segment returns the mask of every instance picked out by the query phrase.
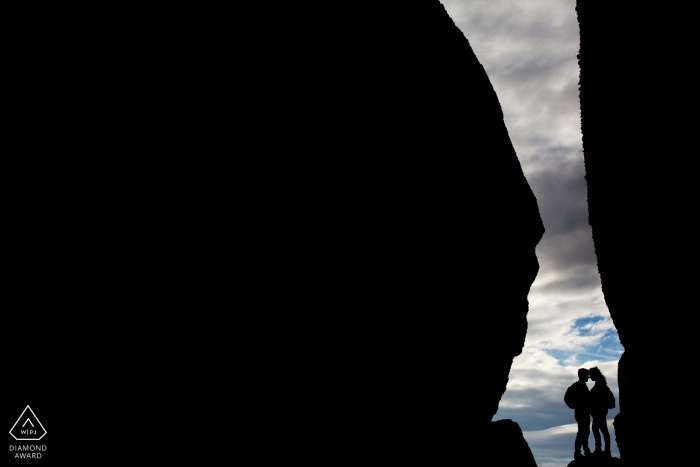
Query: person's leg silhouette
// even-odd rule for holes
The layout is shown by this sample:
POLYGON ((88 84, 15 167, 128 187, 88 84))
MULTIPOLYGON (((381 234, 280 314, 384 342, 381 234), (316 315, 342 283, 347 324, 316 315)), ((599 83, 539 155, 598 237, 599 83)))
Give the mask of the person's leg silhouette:
POLYGON ((608 424, 605 418, 605 414, 593 414, 593 438, 595 438, 595 452, 597 453, 601 452, 600 445, 600 434, 603 433, 603 441, 605 441, 605 451, 603 451, 606 455, 610 455, 610 433, 608 430, 608 424))
POLYGON ((583 447, 584 455, 588 456, 591 453, 588 445, 588 441, 590 430, 590 414, 575 411, 574 415, 578 425, 578 430, 575 441, 575 447, 574 458, 577 459, 582 457, 580 451, 583 447))
POLYGON ((601 444, 600 433, 599 420, 597 417, 593 417, 592 428, 595 444, 595 448, 594 452, 597 453, 601 451, 601 444))
POLYGON ((609 432, 607 427, 607 423, 605 415, 594 415, 593 418, 593 425, 592 425, 595 442, 595 451, 600 453, 601 449, 601 445, 600 434, 602 432, 605 445, 605 449, 604 453, 609 456, 610 450, 610 437, 609 432))

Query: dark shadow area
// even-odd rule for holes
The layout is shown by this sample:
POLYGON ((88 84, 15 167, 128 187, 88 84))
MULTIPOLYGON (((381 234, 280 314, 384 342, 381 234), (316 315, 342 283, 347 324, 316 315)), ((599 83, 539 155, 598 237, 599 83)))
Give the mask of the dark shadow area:
POLYGON ((488 425, 486 436, 486 444, 481 446, 480 450, 483 454, 479 457, 483 459, 488 459, 487 465, 502 466, 537 467, 535 459, 526 441, 518 424, 510 419, 505 419, 492 422, 488 425))
MULTIPOLYGON (((509 138, 495 91, 466 39, 437 0, 339 10, 321 38, 299 45, 299 74, 283 80, 285 91, 275 88, 274 115, 285 123, 273 125, 280 139, 263 138, 273 151, 280 140, 285 157, 245 172, 259 182, 266 214, 262 225, 251 224, 256 236, 270 239, 259 259, 275 266, 262 272, 286 300, 304 304, 303 311, 280 318, 296 328, 299 321, 322 326, 317 333, 304 329, 294 350, 304 355, 292 374, 302 388, 323 374, 321 386, 311 385, 313 408, 288 414, 289 431, 300 416, 313 418, 308 434, 315 442, 296 446, 297 450, 316 452, 318 426, 339 426, 338 434, 321 433, 325 449, 372 462, 450 463, 463 461, 491 440, 490 423, 505 390, 513 358, 521 353, 527 328, 528 291, 539 269, 534 249, 544 231, 536 203, 509 138), (302 153, 290 154, 287 148, 302 148, 302 153)), ((304 19, 302 30, 316 31, 316 26, 304 19)))
MULTIPOLYGON (((93 34, 71 36, 68 24, 51 41, 31 32, 52 23, 27 14, 27 58, 41 50, 52 75, 70 82, 86 62, 91 72, 75 89, 89 86, 98 108, 109 110, 104 120, 79 100, 52 104, 76 86, 37 87, 37 108, 68 109, 79 115, 69 129, 44 124, 47 113, 33 110, 21 122, 28 139, 39 133, 56 147, 88 154, 118 154, 108 168, 82 166, 95 186, 72 193, 70 183, 35 204, 49 211, 47 230, 35 231, 9 286, 23 299, 41 290, 46 298, 39 315, 20 315, 8 329, 10 349, 24 342, 18 330, 29 328, 47 369, 29 384, 58 399, 65 372, 76 400, 60 402, 65 407, 110 408, 105 420, 142 419, 141 406, 168 431, 167 446, 196 446, 215 432, 217 442, 229 442, 230 425, 240 424, 247 441, 266 445, 255 451, 260 462, 277 455, 307 463, 367 462, 449 465, 467 461, 503 429, 529 464, 535 461, 513 422, 490 425, 506 386, 513 358, 521 353, 527 329, 528 293, 539 267, 534 250, 544 231, 535 198, 525 178, 507 132, 497 96, 468 41, 437 0, 370 5, 325 3, 321 6, 285 3, 271 13, 265 4, 236 6, 235 12, 211 10, 136 12, 97 50, 89 49, 93 34), (110 175, 125 173, 101 195, 110 175), (92 58, 108 56, 108 65, 93 64, 92 58), (233 397, 242 390, 252 397, 233 397)), ((47 417, 48 436, 62 422, 47 417)), ((511 441, 493 448, 511 454, 511 441)), ((61 113, 51 121, 70 121, 61 113)), ((201 456, 223 452, 206 449, 201 456)))
POLYGON ((591 455, 581 459, 577 459, 572 461, 568 464, 568 467, 581 467, 585 466, 596 467, 608 467, 628 465, 620 459, 615 457, 611 457, 607 458, 602 456, 595 456, 591 455))
POLYGON ((696 175, 688 164, 697 152, 694 119, 688 117, 690 109, 696 109, 695 81, 685 67, 694 61, 693 35, 695 20, 666 8, 653 9, 637 8, 630 2, 619 2, 614 5, 584 0, 579 0, 576 7, 580 29, 580 94, 583 146, 588 194, 589 216, 605 300, 625 351, 618 364, 619 399, 620 413, 614 418, 615 436, 621 458, 632 465, 683 465, 695 456, 688 421, 684 381, 695 369, 693 342, 697 341, 697 329, 688 325, 695 308, 696 274, 687 272, 697 264, 697 233, 691 222, 697 212, 696 175), (662 394, 680 394, 673 401, 658 397, 662 394), (650 371, 650 366, 659 369, 658 378, 650 371))

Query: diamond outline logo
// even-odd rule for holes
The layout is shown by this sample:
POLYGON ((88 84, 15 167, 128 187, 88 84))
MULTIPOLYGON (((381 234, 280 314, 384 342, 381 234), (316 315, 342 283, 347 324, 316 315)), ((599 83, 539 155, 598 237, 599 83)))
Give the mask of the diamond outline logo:
MULTIPOLYGON (((46 435, 47 431, 43 426, 38 418, 28 404, 27 406, 14 424, 9 432, 13 437, 16 441, 26 440, 37 441, 42 439, 46 435), (40 437, 36 438, 17 438, 12 431, 15 430, 14 429, 23 417, 28 409, 29 410, 43 431, 43 433, 40 437)), ((26 419, 29 420, 29 418, 26 419)), ((30 423, 31 425, 31 420, 30 423)))

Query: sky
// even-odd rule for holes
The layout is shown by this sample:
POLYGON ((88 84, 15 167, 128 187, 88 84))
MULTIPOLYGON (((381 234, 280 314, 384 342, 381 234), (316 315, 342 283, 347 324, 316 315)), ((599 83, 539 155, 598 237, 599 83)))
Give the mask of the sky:
MULTIPOLYGON (((522 354, 514 360, 507 387, 494 420, 509 418, 517 422, 522 429, 539 467, 563 467, 572 461, 576 428, 573 413, 563 402, 564 391, 577 379, 577 368, 598 366, 606 377, 618 404, 607 415, 613 455, 619 456, 611 420, 620 411, 617 381, 617 363, 623 350, 603 298, 588 218, 582 149, 578 92, 579 69, 576 57, 579 46, 579 33, 574 0, 441 0, 447 11, 466 37, 493 84, 503 110, 506 126, 526 177, 536 197, 545 227, 545 233, 536 250, 541 268, 529 294, 528 332, 522 354)), ((594 448, 592 433, 588 444, 594 448)))

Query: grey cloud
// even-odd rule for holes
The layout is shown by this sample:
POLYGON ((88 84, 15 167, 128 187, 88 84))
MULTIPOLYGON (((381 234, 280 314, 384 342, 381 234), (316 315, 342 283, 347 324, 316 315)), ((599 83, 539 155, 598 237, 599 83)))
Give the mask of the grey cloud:
POLYGON ((600 285, 596 269, 580 268, 578 270, 574 270, 572 274, 563 277, 562 279, 548 283, 537 288, 537 293, 543 295, 564 297, 570 293, 575 293, 581 291, 591 291, 598 288, 600 285))
POLYGON ((553 160, 549 167, 538 172, 529 174, 528 181, 536 197, 547 233, 556 235, 564 232, 568 232, 583 228, 588 228, 587 186, 584 177, 582 164, 571 162, 553 160))
POLYGON ((526 163, 530 168, 527 174, 528 180, 538 202, 545 229, 545 234, 537 248, 540 271, 539 279, 556 274, 556 280, 549 279, 545 285, 538 281, 534 284, 532 293, 566 296, 569 292, 600 287, 600 281, 597 269, 597 259, 594 252, 591 230, 588 224, 587 189, 580 149, 561 147, 553 147, 543 154, 531 156, 526 163))
POLYGON ((538 93, 523 97, 535 100, 551 92, 557 92, 557 86, 562 80, 561 75, 566 74, 566 69, 570 66, 572 62, 577 63, 569 56, 545 56, 539 55, 530 57, 523 59, 522 55, 514 52, 513 55, 514 62, 504 64, 499 67, 495 66, 490 70, 498 79, 520 88, 538 85, 538 93))
POLYGON ((578 68, 576 58, 578 47, 578 28, 574 12, 575 1, 531 1, 526 2, 504 1, 472 1, 444 0, 443 4, 468 39, 477 56, 485 68, 501 102, 507 127, 517 153, 521 157, 556 144, 576 145, 580 148, 580 127, 578 105, 578 68), (539 144, 533 141, 533 136, 545 143, 539 144))
MULTIPOLYGON (((536 250, 540 264, 541 272, 545 273, 549 270, 554 270, 558 271, 562 274, 572 274, 569 270, 577 268, 582 265, 595 268, 597 263, 593 247, 593 243, 589 228, 584 227, 564 230, 557 235, 551 234, 546 238, 541 241, 536 250)), ((597 269, 591 273, 598 277, 597 269)), ((547 228, 546 222, 544 227, 547 228)), ((563 225, 562 229, 567 226, 563 225)))
POLYGON ((441 0, 456 22, 467 33, 468 37, 479 36, 496 37, 501 42, 526 38, 529 43, 536 46, 555 37, 560 41, 577 41, 577 36, 572 30, 572 20, 575 24, 576 19, 571 17, 569 9, 573 10, 575 5, 574 0, 560 1, 555 2, 531 0, 527 2, 490 0, 472 0, 468 1, 454 0, 441 0))

